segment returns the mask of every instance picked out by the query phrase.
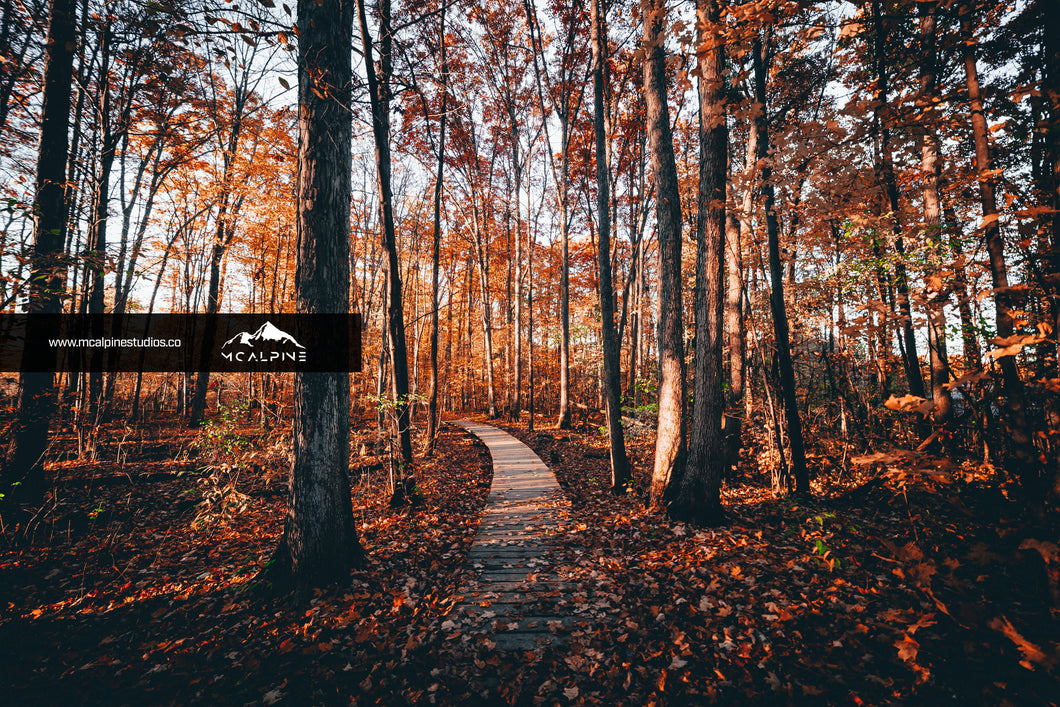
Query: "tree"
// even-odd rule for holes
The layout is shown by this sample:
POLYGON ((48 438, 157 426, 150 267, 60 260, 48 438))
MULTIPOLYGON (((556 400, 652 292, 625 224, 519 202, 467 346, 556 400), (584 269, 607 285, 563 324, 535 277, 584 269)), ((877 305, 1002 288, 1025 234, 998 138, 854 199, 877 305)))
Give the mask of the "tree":
POLYGON ((888 211, 894 237, 894 245, 897 255, 895 266, 895 286, 900 314, 902 338, 901 350, 910 392, 916 396, 923 396, 925 391, 913 329, 908 279, 904 260, 905 256, 900 215, 898 186, 893 162, 891 139, 889 91, 889 77, 886 54, 888 35, 879 0, 871 2, 873 25, 873 57, 877 83, 876 88, 878 93, 875 112, 875 126, 879 147, 879 181, 883 192, 878 206, 881 216, 888 211))
MULTIPOLYGON (((402 300, 402 288, 396 238, 391 180, 390 125, 390 80, 392 69, 392 38, 390 0, 383 0, 379 3, 380 43, 378 72, 374 58, 373 40, 368 25, 364 0, 356 0, 362 46, 371 110, 377 172, 377 183, 387 288, 387 325, 396 429, 402 462, 407 471, 412 462, 412 451, 409 406, 409 375, 402 300)), ((415 481, 409 475, 395 486, 394 500, 403 503, 405 492, 410 490, 415 481)))
MULTIPOLYGON (((37 169, 33 207, 33 240, 27 312, 31 314, 60 314, 65 291, 66 265, 64 253, 67 225, 66 176, 76 16, 73 0, 50 0, 37 169)), ((2 493, 30 501, 40 500, 45 492, 43 462, 54 405, 53 394, 54 375, 50 372, 25 372, 20 377, 19 410, 12 441, 4 467, 2 493)), ((27 342, 42 341, 50 332, 50 324, 32 315, 27 324, 27 342)), ((26 355, 42 355, 46 357, 44 368, 55 368, 55 351, 51 347, 31 348, 27 346, 26 355)))
POLYGON ((556 427, 560 429, 571 429, 570 387, 570 234, 574 213, 570 201, 570 163, 573 126, 581 107, 584 91, 584 81, 580 80, 581 64, 584 48, 578 41, 584 11, 581 1, 577 0, 564 10, 565 30, 559 58, 559 77, 553 81, 547 71, 547 62, 535 4, 529 0, 524 1, 533 52, 535 75, 546 141, 552 147, 545 96, 552 98, 552 106, 560 125, 559 148, 560 158, 558 167, 552 149, 547 150, 549 164, 556 189, 559 211, 561 256, 560 271, 560 317, 558 407, 556 427))
POLYGON ((222 294, 222 266, 228 249, 236 235, 239 214, 246 197, 245 193, 240 193, 237 171, 237 161, 245 135, 249 113, 256 98, 255 91, 264 74, 263 70, 251 78, 257 47, 256 41, 239 63, 225 62, 232 72, 233 83, 231 100, 227 102, 221 78, 210 72, 207 77, 211 90, 206 102, 209 114, 215 122, 217 146, 221 156, 219 191, 209 259, 209 280, 206 298, 205 324, 200 347, 201 352, 189 414, 189 422, 194 425, 203 421, 210 374, 208 362, 216 340, 216 318, 221 306, 222 294))
MULTIPOLYGON (((971 1, 964 1, 959 7, 961 46, 970 117, 974 143, 975 165, 985 242, 989 256, 989 265, 995 294, 996 328, 1000 344, 1006 346, 1012 343, 1014 335, 1013 310, 1002 236, 993 185, 997 177, 993 171, 986 120, 979 82, 976 54, 977 43, 974 32, 971 1)), ((1037 497, 1040 470, 1026 415, 1023 386, 1014 356, 1002 356, 997 359, 1001 369, 1013 446, 1025 490, 1037 497)))
POLYGON ((697 9, 698 81, 700 150, 695 291, 695 363, 693 405, 687 465, 682 476, 672 480, 667 494, 670 517, 708 524, 718 524, 723 518, 720 496, 721 476, 726 463, 722 418, 724 395, 722 370, 723 292, 722 264, 725 256, 726 198, 728 135, 725 103, 724 52, 725 35, 720 21, 721 5, 719 0, 700 0, 697 9))
POLYGON ((937 118, 935 107, 938 102, 936 79, 936 6, 934 2, 920 2, 921 63, 921 79, 918 99, 922 112, 923 133, 921 139, 925 240, 929 262, 933 269, 928 275, 928 342, 931 355, 931 388, 934 420, 937 425, 947 425, 952 417, 953 408, 947 384, 950 376, 946 345, 946 318, 944 308, 947 298, 941 274, 942 220, 940 211, 939 184, 941 169, 938 142, 933 124, 937 118))
POLYGON ((666 0, 647 0, 643 6, 644 40, 645 55, 643 73, 647 133, 655 184, 659 259, 657 308, 659 381, 658 394, 658 417, 655 459, 651 485, 651 503, 660 507, 664 502, 664 494, 672 478, 681 478, 686 461, 685 378, 681 285, 681 205, 667 96, 664 23, 666 19, 666 0))
POLYGON ((633 481, 626 454, 621 415, 621 388, 618 345, 615 329, 615 305, 611 269, 609 177, 607 159, 607 135, 605 125, 605 103, 607 43, 606 19, 601 0, 592 0, 592 32, 595 152, 597 185, 599 292, 602 319, 601 326, 607 418, 612 476, 612 491, 617 494, 626 492, 633 481))
MULTIPOLYGON (((352 32, 353 10, 351 0, 299 0, 297 23, 298 32, 299 120, 297 216, 298 263, 295 281, 298 314, 345 313, 349 310, 349 208, 351 196, 352 90, 352 32)), ((296 372, 294 384, 294 435, 288 513, 270 577, 291 581, 302 595, 309 588, 343 580, 363 556, 353 519, 349 474, 349 374, 345 372, 296 372)), ((316 332, 322 342, 328 340, 325 332, 316 332)))
POLYGON ((767 230, 769 271, 771 284, 770 303, 773 321, 777 361, 791 456, 792 473, 796 493, 808 494, 810 490, 795 384, 794 368, 791 355, 789 329, 783 289, 783 276, 779 242, 779 225, 776 211, 772 172, 768 159, 770 145, 766 87, 768 67, 772 50, 773 26, 767 23, 762 32, 762 36, 755 39, 753 53, 756 100, 760 105, 755 118, 758 122, 758 160, 761 167, 762 194, 767 230))
POLYGON ((429 452, 433 452, 436 440, 439 413, 438 406, 439 381, 438 374, 439 322, 439 275, 441 236, 442 196, 445 155, 446 126, 448 103, 448 66, 446 54, 446 10, 447 6, 443 5, 440 14, 438 39, 439 47, 440 83, 441 101, 439 117, 439 134, 437 146, 437 162, 433 195, 431 309, 430 352, 430 385, 428 409, 427 443, 429 452))

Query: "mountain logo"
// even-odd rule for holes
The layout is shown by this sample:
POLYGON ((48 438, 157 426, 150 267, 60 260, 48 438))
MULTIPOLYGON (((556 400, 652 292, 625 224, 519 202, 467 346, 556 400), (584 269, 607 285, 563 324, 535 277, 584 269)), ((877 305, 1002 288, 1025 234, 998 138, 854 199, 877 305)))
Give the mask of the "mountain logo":
POLYGON ((243 331, 222 344, 221 354, 229 362, 256 363, 306 362, 306 349, 293 336, 267 321, 254 333, 243 331))

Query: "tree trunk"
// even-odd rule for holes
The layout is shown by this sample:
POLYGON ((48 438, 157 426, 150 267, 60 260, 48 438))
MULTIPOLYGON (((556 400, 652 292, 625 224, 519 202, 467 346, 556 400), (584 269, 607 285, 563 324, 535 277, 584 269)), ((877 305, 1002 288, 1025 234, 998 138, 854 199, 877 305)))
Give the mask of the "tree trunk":
MULTIPOLYGON (((569 273, 570 269, 569 246, 569 226, 567 198, 565 194, 561 204, 561 217, 563 221, 561 227, 560 311, 559 378, 558 413, 556 427, 562 430, 569 430, 571 426, 570 393, 570 296, 569 273)), ((564 171, 566 174, 566 155, 564 155, 564 171)), ((564 177, 564 191, 566 187, 566 177, 564 177)))
POLYGON ((725 262, 726 271, 725 276, 726 292, 724 309, 725 333, 728 349, 728 359, 729 405, 738 406, 742 401, 744 393, 745 353, 745 329, 743 317, 743 265, 739 223, 735 215, 729 211, 727 215, 725 262))
POLYGON ((528 345, 528 386, 529 390, 528 399, 528 433, 534 433, 535 404, 534 343, 533 344, 534 322, 533 257, 534 240, 530 228, 530 220, 527 224, 527 261, 528 266, 527 273, 528 345))
POLYGON ((202 422, 205 412, 210 372, 209 362, 216 338, 217 315, 220 309, 222 276, 221 268, 227 248, 235 234, 235 210, 231 202, 235 176, 235 161, 242 132, 244 107, 248 96, 245 91, 237 89, 233 111, 233 121, 223 155, 223 177, 210 261, 210 275, 207 293, 205 317, 200 352, 199 369, 196 376, 189 418, 190 424, 196 425, 202 422))
MULTIPOLYGON (((65 192, 74 45, 75 11, 73 0, 50 0, 44 71, 40 135, 33 209, 34 220, 27 310, 29 314, 60 314, 65 289, 67 264, 64 255, 67 221, 66 196, 65 192)), ((13 438, 2 473, 5 501, 40 501, 46 489, 43 466, 43 456, 48 443, 48 432, 54 408, 53 392, 54 374, 50 372, 21 373, 18 416, 13 431, 13 438)), ((27 341, 39 341, 49 334, 49 324, 31 316, 27 324, 27 341)), ((54 369, 56 359, 54 349, 42 346, 38 355, 46 356, 44 368, 54 369)))
MULTIPOLYGON (((522 287, 523 274, 522 263, 522 235, 517 223, 515 238, 515 249, 514 304, 514 318, 512 332, 514 337, 513 386, 510 397, 511 401, 511 417, 517 421, 521 416, 522 396, 522 333, 521 328, 523 316, 522 311, 522 302, 523 298, 522 287)), ((518 185, 515 190, 517 209, 518 207, 518 185)))
POLYGON ((753 225, 758 155, 759 127, 758 121, 751 120, 748 127, 743 176, 744 187, 739 214, 739 224, 738 239, 727 245, 728 287, 726 320, 729 339, 730 372, 731 392, 734 403, 744 396, 746 360, 742 311, 744 283, 743 274, 742 247, 753 242, 753 225))
POLYGON ((482 310, 483 342, 487 391, 487 404, 488 416, 493 419, 498 417, 498 411, 495 390, 494 351, 492 335, 492 299, 489 292, 488 261, 485 244, 480 241, 478 262, 480 291, 482 310))
MULTIPOLYGON (((1042 84, 1044 118, 1037 124, 1043 151, 1039 191, 1040 206, 1046 207, 1050 211, 1042 215, 1039 227, 1043 238, 1047 243, 1048 257, 1046 261, 1047 276, 1052 302, 1051 310, 1054 338, 1060 346, 1060 37, 1056 31, 1047 29, 1060 25, 1060 7, 1056 2, 1040 2, 1044 40, 1042 45, 1044 77, 1042 84)), ((1054 470, 1049 492, 1054 503, 1060 500, 1060 466, 1054 464, 1054 470)), ((1060 353, 1054 348, 1054 363, 1060 364, 1060 353)))
MULTIPOLYGON (((110 86, 111 30, 108 22, 103 25, 100 43, 101 65, 98 81, 99 89, 102 94, 98 106, 102 132, 100 146, 99 167, 92 199, 92 208, 89 225, 86 271, 90 269, 88 313, 90 317, 91 335, 95 338, 100 338, 104 335, 102 319, 105 309, 105 281, 104 277, 107 261, 107 229, 110 183, 110 179, 119 139, 111 123, 111 93, 110 86)), ((103 348, 96 348, 92 350, 89 375, 88 412, 88 424, 98 425, 102 405, 103 379, 103 348)))
MULTIPOLYGON (((975 161, 983 219, 983 226, 995 296, 996 328, 999 338, 1003 340, 1014 335, 1014 325, 1011 313, 1012 307, 1003 242, 994 192, 991 160, 987 128, 976 63, 976 43, 969 2, 960 4, 961 43, 975 151, 975 161)), ((1008 424, 1021 479, 1025 490, 1036 499, 1040 480, 1038 460, 1025 410, 1024 392, 1014 356, 1005 356, 997 359, 1001 369, 1008 413, 1008 424)))
POLYGON ((947 425, 953 417, 953 406, 949 391, 946 387, 950 376, 946 345, 946 318, 944 308, 948 299, 946 286, 939 272, 941 268, 942 228, 939 194, 940 171, 938 142, 934 127, 936 116, 935 106, 938 102, 936 82, 936 8, 933 0, 919 3, 922 60, 919 99, 923 129, 921 152, 922 160, 923 195, 926 244, 928 248, 928 263, 932 270, 927 276, 928 320, 928 343, 931 356, 931 383, 934 423, 939 426, 947 425))
POLYGON ((681 205, 668 108, 663 27, 666 17, 666 0, 646 0, 643 10, 645 56, 643 71, 647 134, 655 183, 657 225, 659 250, 658 285, 658 354, 659 358, 658 417, 655 460, 651 485, 651 503, 657 507, 663 504, 665 491, 673 479, 683 476, 686 459, 685 432, 685 376, 681 292, 681 205))
POLYGON ((435 446, 439 421, 438 406, 438 359, 439 337, 439 273, 441 226, 441 201, 445 160, 445 147, 448 94, 448 67, 446 55, 445 21, 447 5, 443 5, 441 10, 439 34, 442 100, 439 121, 438 157, 433 196, 432 269, 430 353, 430 389, 428 407, 427 436, 427 453, 433 453, 435 446))
POLYGON ((879 107, 875 110, 880 150, 880 181, 883 188, 883 197, 890 210, 894 236, 894 245, 897 255, 895 262, 895 287, 901 319, 902 352, 910 393, 917 396, 924 397, 925 389, 913 330, 908 281, 905 268, 897 186, 890 143, 888 90, 888 76, 885 51, 887 38, 881 11, 880 0, 873 0, 872 10, 875 41, 874 48, 879 107))
MULTIPOLYGON (((560 162, 558 171, 552 150, 546 151, 557 193, 557 199, 560 210, 560 236, 561 252, 560 275, 560 320, 558 409, 556 427, 560 429, 570 429, 571 421, 570 398, 570 371, 569 274, 570 270, 569 237, 571 223, 568 187, 570 164, 570 127, 581 101, 580 84, 572 78, 576 62, 568 60, 574 44, 577 15, 573 15, 567 31, 567 39, 563 46, 563 53, 560 57, 561 73, 559 85, 559 99, 553 101, 553 108, 560 125, 560 162), (576 85, 578 89, 577 98, 572 102, 576 85)), ((546 114, 545 89, 542 79, 548 77, 541 64, 546 62, 535 4, 529 0, 523 0, 531 42, 537 91, 542 114, 546 114)), ((542 125, 547 144, 552 145, 548 120, 543 120, 542 125)))
POLYGON ((669 516, 712 526, 724 520, 719 491, 725 465, 725 451, 722 417, 725 404, 722 368, 723 300, 722 263, 725 257, 726 195, 728 138, 724 78, 724 26, 720 24, 721 0, 699 0, 697 10, 700 119, 699 124, 700 151, 695 300, 695 364, 693 403, 687 468, 667 492, 669 516))
POLYGON ((772 171, 769 161, 769 138, 767 112, 766 78, 772 43, 772 26, 767 25, 764 30, 764 39, 756 39, 753 51, 755 74, 756 100, 761 106, 756 119, 759 124, 758 150, 767 233, 771 287, 770 305, 773 316, 778 370, 788 432, 793 477, 796 494, 809 494, 810 490, 800 418, 797 403, 793 363, 791 358, 789 332, 783 289, 783 274, 779 243, 779 225, 775 210, 774 191, 771 179, 772 171))
POLYGON ((605 93, 607 82, 606 62, 608 54, 605 10, 601 6, 602 0, 593 0, 591 13, 592 31, 595 154, 597 187, 599 291, 602 318, 601 329, 605 391, 612 477, 612 491, 616 494, 624 494, 630 488, 632 477, 626 453, 621 414, 621 386, 618 343, 615 330, 615 309, 610 256, 610 207, 609 174, 607 159, 607 134, 605 124, 605 93))
MULTIPOLYGON (((1043 238, 1047 241, 1048 257, 1046 263, 1053 305, 1052 310, 1054 335, 1060 345, 1060 33, 1046 29, 1060 25, 1060 4, 1046 0, 1038 3, 1042 13, 1043 41, 1042 49, 1043 83, 1042 88, 1044 117, 1036 125, 1042 147, 1042 162, 1038 186, 1040 205, 1048 210, 1042 215, 1039 227, 1043 238)), ((1060 475, 1052 488, 1054 496, 1060 496, 1060 475)))
MULTIPOLYGON (((391 182, 391 157, 389 144, 391 51, 390 0, 381 0, 379 4, 380 27, 379 73, 373 60, 373 42, 368 27, 364 0, 356 0, 366 74, 371 106, 381 219, 383 228, 383 245, 386 255, 387 282, 389 290, 387 315, 392 376, 392 390, 401 458, 407 471, 413 460, 408 402, 409 388, 408 360, 405 336, 401 286, 396 239, 391 182)), ((395 490, 395 500, 401 503, 405 487, 414 483, 410 475, 395 490)))
MULTIPOLYGON (((349 0, 300 0, 298 9, 299 63, 299 160, 297 216, 298 261, 296 275, 296 311, 301 314, 346 313, 349 309, 349 207, 351 195, 351 88, 352 6, 349 0)), ((347 579, 350 568, 363 561, 352 510, 349 474, 349 374, 345 372, 296 372, 294 376, 294 411, 293 460, 290 483, 289 508, 274 564, 286 570, 303 599, 311 588, 347 579)), ((333 332, 311 332, 318 344, 336 340, 333 332)))
POLYGON ((954 268, 953 286, 955 291, 961 325, 962 341, 962 351, 965 369, 977 370, 982 368, 982 360, 977 331, 972 314, 963 258, 963 237, 961 225, 952 206, 946 204, 943 210, 945 218, 945 229, 949 231, 949 245, 960 266, 954 268))

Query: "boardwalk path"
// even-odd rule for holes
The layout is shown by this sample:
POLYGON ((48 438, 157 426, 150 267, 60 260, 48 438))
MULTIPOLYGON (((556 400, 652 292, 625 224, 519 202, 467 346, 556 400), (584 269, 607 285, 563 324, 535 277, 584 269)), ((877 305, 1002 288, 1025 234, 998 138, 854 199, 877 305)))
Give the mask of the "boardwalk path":
POLYGON ((469 554, 469 565, 462 590, 463 602, 457 605, 452 620, 487 633, 500 650, 529 650, 561 641, 564 628, 570 625, 569 604, 562 585, 549 564, 550 538, 559 529, 559 512, 568 506, 553 473, 530 448, 507 433, 492 426, 459 420, 458 425, 478 437, 489 449, 493 462, 493 481, 478 532, 469 554))

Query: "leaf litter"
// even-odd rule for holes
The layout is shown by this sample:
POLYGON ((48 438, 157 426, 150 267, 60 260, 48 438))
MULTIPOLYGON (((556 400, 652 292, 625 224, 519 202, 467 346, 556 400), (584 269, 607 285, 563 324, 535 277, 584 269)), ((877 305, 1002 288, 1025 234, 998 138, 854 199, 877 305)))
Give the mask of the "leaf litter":
MULTIPOLYGON (((490 461, 485 448, 463 432, 444 427, 435 458, 416 465, 425 504, 412 511, 390 509, 381 471, 373 475, 370 454, 353 486, 355 515, 369 564, 351 574, 349 585, 318 592, 306 607, 250 592, 253 577, 267 559, 282 529, 286 498, 281 472, 259 473, 240 490, 251 499, 231 522, 195 525, 194 484, 178 451, 186 441, 174 435, 141 460, 133 452, 119 470, 113 462, 54 461, 57 480, 49 518, 28 543, 6 542, 0 557, 4 601, 0 618, 0 661, 6 698, 14 703, 291 704, 901 704, 958 700, 994 704, 1055 704, 1058 698, 1056 527, 1030 526, 991 471, 919 455, 891 453, 850 470, 830 468, 829 449, 816 450, 818 494, 809 502, 774 497, 751 476, 729 479, 723 491, 728 524, 711 530, 672 522, 643 505, 651 454, 649 439, 633 438, 630 446, 638 487, 626 498, 611 495, 604 438, 590 432, 537 432, 507 425, 553 468, 570 504, 556 505, 559 527, 541 528, 556 548, 549 560, 564 586, 550 600, 567 610, 572 622, 549 622, 564 642, 514 654, 499 651, 493 635, 466 625, 454 613, 467 556, 489 488, 490 461)), ((492 615, 493 632, 510 627, 503 617, 492 615)))

